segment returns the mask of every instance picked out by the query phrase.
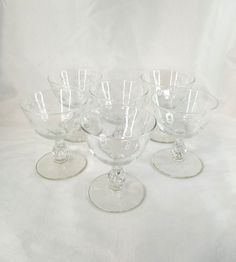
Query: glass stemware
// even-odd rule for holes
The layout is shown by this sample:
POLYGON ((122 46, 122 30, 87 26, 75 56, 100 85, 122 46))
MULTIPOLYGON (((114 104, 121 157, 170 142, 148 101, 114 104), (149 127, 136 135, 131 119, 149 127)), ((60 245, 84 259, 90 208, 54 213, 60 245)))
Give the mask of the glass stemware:
POLYGON ((207 92, 199 89, 193 89, 179 87, 175 88, 158 91, 153 95, 152 99, 156 114, 159 126, 168 134, 176 138, 172 148, 159 151, 154 154, 152 161, 155 167, 165 175, 176 178, 186 178, 198 175, 203 170, 203 163, 196 155, 188 151, 183 141, 183 138, 191 137, 197 134, 207 123, 213 110, 217 108, 218 104, 218 100, 207 92))
POLYGON ((89 188, 89 197, 92 203, 101 210, 108 212, 123 212, 133 209, 141 204, 145 197, 145 189, 142 183, 134 177, 128 174, 122 167, 135 159, 141 154, 149 140, 150 132, 155 128, 156 122, 155 118, 151 113, 140 110, 134 106, 120 105, 120 109, 117 103, 113 111, 115 112, 119 111, 118 116, 113 119, 116 121, 110 121, 110 109, 104 114, 104 108, 100 110, 91 111, 83 115, 82 128, 88 133, 88 144, 93 154, 101 161, 112 166, 112 168, 108 173, 98 176, 91 184, 89 188))
POLYGON ((59 92, 62 87, 70 89, 72 94, 71 98, 71 102, 70 106, 75 109, 76 115, 74 119, 74 125, 70 132, 66 135, 66 140, 70 142, 82 142, 86 141, 86 136, 85 132, 81 129, 79 121, 80 115, 84 107, 88 100, 88 95, 89 91, 88 91, 91 85, 96 85, 96 82, 100 80, 101 76, 97 72, 89 70, 85 68, 79 68, 77 69, 67 69, 61 70, 52 74, 48 76, 48 81, 55 95, 58 97, 59 92))
POLYGON ((103 79, 98 85, 92 85, 89 91, 92 103, 99 108, 100 112, 107 121, 114 123, 118 123, 124 120, 125 114, 126 106, 134 105, 139 108, 143 107, 146 103, 149 90, 149 86, 145 85, 141 81, 127 80, 123 80, 117 79, 107 80, 103 79))
POLYGON ((58 94, 57 98, 51 90, 40 91, 33 94, 22 102, 21 107, 26 116, 37 133, 43 137, 50 139, 55 140, 55 144, 52 152, 46 154, 37 161, 36 168, 38 174, 45 178, 53 180, 59 180, 69 178, 74 176, 81 172, 86 167, 87 161, 85 157, 78 153, 72 154, 64 141, 65 137, 73 127, 74 124, 75 112, 71 106, 72 100, 72 91, 69 89, 63 88, 58 90, 58 94))
POLYGON ((106 174, 100 176, 93 181, 89 189, 89 196, 92 203, 99 208, 108 212, 120 212, 127 211, 136 207, 141 204, 145 196, 145 190, 143 185, 135 178, 126 174, 123 167, 139 156, 144 149, 149 139, 149 134, 157 124, 154 116, 142 110, 148 93, 148 88, 139 81, 117 79, 106 78, 110 80, 103 79, 97 86, 91 86, 90 93, 92 103, 90 108, 88 107, 89 112, 83 116, 82 127, 88 134, 88 144, 92 152, 103 162, 112 166, 112 170, 106 174))
MULTIPOLYGON (((160 91, 158 90, 169 89, 179 87, 187 87, 191 88, 193 83, 195 82, 195 78, 191 74, 187 73, 180 72, 175 70, 167 69, 153 69, 153 70, 142 73, 141 76, 142 81, 146 83, 149 83, 151 87, 150 95, 149 96, 151 101, 151 98, 154 93, 160 91)), ((174 137, 166 133, 161 127, 162 126, 157 125, 156 129, 154 131, 151 135, 151 139, 154 141, 162 143, 172 143, 176 140, 175 139, 174 137)))

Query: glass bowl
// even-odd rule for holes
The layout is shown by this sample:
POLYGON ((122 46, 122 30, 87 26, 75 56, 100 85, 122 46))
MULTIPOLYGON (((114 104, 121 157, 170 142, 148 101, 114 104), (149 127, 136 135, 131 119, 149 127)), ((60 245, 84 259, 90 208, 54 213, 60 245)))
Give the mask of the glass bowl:
POLYGON ((58 97, 61 88, 66 88, 71 90, 71 97, 70 106, 74 108, 76 112, 76 115, 74 121, 74 126, 71 130, 67 135, 66 140, 70 142, 82 142, 86 141, 86 135, 83 131, 80 126, 79 120, 81 112, 82 112, 84 107, 88 101, 89 93, 89 89, 92 85, 96 85, 97 81, 101 80, 101 76, 98 72, 90 70, 86 68, 78 68, 76 69, 70 69, 58 70, 57 72, 51 73, 48 77, 48 81, 55 95, 58 97))

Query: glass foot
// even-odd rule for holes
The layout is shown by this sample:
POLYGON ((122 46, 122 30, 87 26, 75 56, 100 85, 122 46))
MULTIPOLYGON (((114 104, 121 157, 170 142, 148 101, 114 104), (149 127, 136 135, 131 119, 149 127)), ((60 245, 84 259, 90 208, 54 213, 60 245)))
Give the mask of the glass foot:
POLYGON ((175 140, 175 138, 163 132, 158 128, 156 128, 151 134, 151 140, 156 142, 163 143, 173 143, 175 140))
POLYGON ((85 142, 87 141, 87 137, 85 132, 82 130, 77 129, 73 129, 67 136, 65 140, 70 142, 75 143, 85 142))
POLYGON ((87 164, 87 161, 85 157, 79 153, 71 154, 69 158, 66 162, 60 163, 55 162, 53 154, 50 152, 41 157, 38 161, 36 165, 36 170, 39 175, 47 179, 54 180, 61 180, 70 178, 77 175, 82 172, 85 168, 87 164))
POLYGON ((95 179, 90 186, 89 191, 89 197, 92 203, 98 208, 106 212, 116 212, 116 213, 128 211, 133 209, 139 206, 143 201, 145 197, 145 188, 142 183, 135 178, 128 175, 127 174, 125 182, 121 190, 117 191, 110 189, 108 179, 108 174, 103 174, 95 179))
POLYGON ((200 174, 203 169, 203 164, 201 160, 194 154, 190 152, 187 151, 185 155, 184 156, 184 160, 174 160, 171 154, 171 149, 164 149, 155 153, 152 159, 153 164, 155 168, 165 175, 174 178, 188 178, 193 177, 199 174, 200 174))

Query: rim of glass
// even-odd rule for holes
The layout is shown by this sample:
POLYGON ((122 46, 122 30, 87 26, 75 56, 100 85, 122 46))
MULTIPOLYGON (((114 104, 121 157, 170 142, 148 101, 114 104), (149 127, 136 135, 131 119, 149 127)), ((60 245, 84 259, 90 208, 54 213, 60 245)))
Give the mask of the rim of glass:
MULTIPOLYGON (((115 138, 112 136, 106 136, 106 138, 110 138, 122 140, 134 140, 139 138, 147 134, 149 134, 154 130, 157 125, 157 120, 154 114, 149 112, 150 111, 145 110, 145 113, 150 114, 148 115, 152 117, 154 123, 153 123, 152 127, 148 130, 137 136, 125 137, 115 138)), ((90 132, 83 127, 83 125, 81 125, 82 130, 84 131, 90 136, 94 137, 99 138, 101 134, 101 131, 96 134, 94 134, 90 132)))
MULTIPOLYGON (((34 95, 41 92, 42 93, 51 92, 51 95, 54 96, 51 90, 49 89, 43 89, 45 90, 37 91, 30 94, 32 95, 28 95, 25 99, 21 100, 20 105, 21 109, 25 112, 29 113, 33 113, 40 116, 43 114, 38 112, 37 111, 28 109, 27 106, 28 105, 29 105, 32 100, 33 102, 34 95)), ((60 115, 64 113, 72 113, 76 111, 77 110, 71 107, 63 107, 63 112, 47 111, 45 112, 49 115, 60 115)), ((61 88, 61 90, 65 89, 66 88, 61 88)), ((55 99, 57 99, 56 97, 55 95, 55 99)))
MULTIPOLYGON (((212 111, 216 109, 219 105, 219 100, 217 98, 207 91, 200 89, 190 89, 186 87, 178 87, 185 90, 191 90, 196 92, 197 91, 202 93, 207 94, 208 97, 212 100, 214 105, 208 109, 208 111, 212 111)), ((152 102, 154 105, 162 110, 170 112, 173 112, 178 114, 193 115, 199 115, 203 113, 201 112, 189 112, 180 111, 173 109, 168 109, 162 106, 156 104, 154 100, 157 95, 157 92, 155 92, 152 97, 152 102)))
MULTIPOLYGON (((146 73, 150 73, 155 70, 155 71, 159 71, 174 72, 178 73, 191 79, 188 83, 180 84, 174 86, 180 87, 189 85, 193 84, 196 80, 196 78, 193 74, 193 73, 188 72, 180 71, 176 69, 160 68, 152 68, 154 69, 142 71, 140 74, 140 79, 146 83, 157 86, 161 87, 165 87, 167 85, 159 85, 146 80, 144 77, 146 73)), ((172 85, 167 86, 170 87, 172 87, 172 85)))
MULTIPOLYGON (((115 102, 112 104, 124 104, 120 102, 124 101, 121 99, 110 99, 104 98, 100 96, 97 95, 96 92, 100 86, 102 82, 106 82, 106 81, 110 82, 113 80, 107 80, 103 79, 103 80, 98 83, 100 84, 95 85, 91 85, 91 87, 89 89, 89 93, 92 98, 102 101, 115 102)), ((140 82, 133 80, 129 80, 127 81, 131 81, 143 87, 144 91, 141 95, 139 95, 133 99, 129 100, 133 102, 130 103, 129 101, 128 105, 133 104, 137 103, 135 102, 142 99, 146 96, 147 96, 149 92, 149 88, 148 88, 140 82)), ((124 81, 126 80, 116 79, 114 80, 119 81, 124 81)), ((127 105, 125 102, 124 105, 127 105)))

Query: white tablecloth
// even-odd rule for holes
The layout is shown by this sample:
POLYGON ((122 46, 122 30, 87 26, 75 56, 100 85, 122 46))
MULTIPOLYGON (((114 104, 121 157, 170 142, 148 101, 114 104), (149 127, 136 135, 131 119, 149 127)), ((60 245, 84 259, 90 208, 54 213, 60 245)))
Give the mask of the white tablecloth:
POLYGON ((0 262, 73 262, 77 261, 86 262, 186 262, 232 262, 236 261, 236 153, 236 119, 223 116, 219 109, 206 129, 200 134, 186 141, 188 147, 201 157, 204 162, 204 171, 198 176, 194 178, 183 180, 172 179, 162 175, 152 167, 150 160, 154 152, 169 145, 150 142, 142 156, 137 160, 126 166, 126 170, 134 175, 143 182, 147 190, 147 195, 143 204, 135 210, 126 213, 116 214, 105 213, 92 206, 88 199, 87 190, 90 183, 95 177, 109 170, 108 166, 95 159, 90 153, 86 144, 70 144, 72 150, 79 150, 88 157, 88 165, 84 172, 73 178, 63 181, 49 181, 40 177, 35 171, 35 163, 40 156, 51 149, 53 142, 37 136, 33 131, 20 109, 18 99, 11 99, 0 103, 0 157, 1 161, 0 174, 0 262))

